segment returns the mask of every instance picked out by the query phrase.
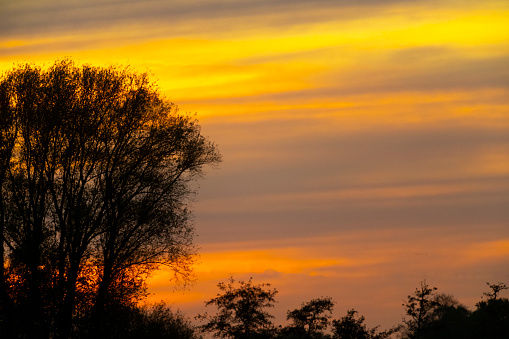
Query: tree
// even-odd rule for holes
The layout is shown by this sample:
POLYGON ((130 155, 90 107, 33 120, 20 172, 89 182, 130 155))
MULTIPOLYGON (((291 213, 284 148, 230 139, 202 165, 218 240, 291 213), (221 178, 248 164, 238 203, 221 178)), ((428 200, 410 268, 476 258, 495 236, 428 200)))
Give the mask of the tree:
POLYGON ((506 289, 504 283, 492 284, 487 283, 492 291, 483 293, 489 299, 483 300, 476 304, 477 308, 473 313, 450 295, 440 294, 434 294, 435 288, 429 288, 426 283, 422 281, 420 289, 416 289, 415 294, 409 297, 409 301, 404 305, 409 318, 405 319, 406 328, 402 338, 436 339, 443 338, 506 338, 509 331, 509 300, 505 298, 500 298, 499 293, 506 289))
POLYGON ((218 313, 214 315, 198 315, 197 318, 208 322, 201 327, 204 332, 214 332, 214 337, 227 338, 268 338, 273 330, 272 320, 273 316, 263 309, 267 308, 274 307, 275 297, 277 293, 277 289, 270 289, 270 284, 254 284, 251 278, 248 282, 240 281, 238 287, 235 286, 235 280, 231 277, 228 284, 219 282, 218 286, 222 293, 206 302, 206 306, 214 305, 218 308, 218 313))
POLYGON ((434 292, 438 289, 435 287, 429 287, 425 281, 421 281, 420 288, 417 288, 413 294, 408 296, 408 301, 403 304, 406 315, 403 321, 406 326, 405 332, 407 337, 411 339, 417 338, 421 338, 422 330, 425 325, 430 322, 434 309, 438 306, 438 302, 434 297, 434 292))
POLYGON ((364 324, 365 317, 361 316, 356 319, 357 310, 352 309, 347 311, 347 315, 337 320, 333 320, 332 324, 333 332, 333 339, 384 339, 389 337, 394 332, 398 331, 397 327, 381 332, 377 333, 378 326, 371 329, 367 329, 366 324, 364 324))
POLYGON ((505 283, 490 284, 489 282, 485 283, 490 287, 491 290, 492 291, 483 293, 483 295, 488 297, 488 300, 496 300, 500 292, 504 290, 509 289, 509 287, 507 287, 505 283))
POLYGON ((0 239, 1 243, 0 248, 0 311, 0 335, 9 334, 11 326, 15 325, 12 316, 14 312, 11 301, 7 293, 8 289, 6 279, 3 279, 6 275, 5 246, 5 234, 7 219, 6 215, 8 206, 6 200, 8 196, 3 188, 7 180, 8 172, 12 155, 14 151, 14 146, 17 134, 17 125, 15 122, 15 117, 14 110, 3 108, 8 107, 10 99, 8 85, 5 81, 0 81, 0 173, 0 239))
POLYGON ((197 328, 190 323, 192 322, 179 311, 173 312, 170 307, 167 306, 163 303, 159 303, 148 307, 136 307, 138 321, 131 325, 132 329, 130 331, 129 335, 125 336, 121 335, 119 338, 157 338, 164 339, 162 338, 172 339, 176 338, 181 339, 197 339, 201 337, 197 328))
POLYGON ((291 320, 292 324, 285 329, 286 332, 305 338, 310 338, 321 337, 323 329, 326 329, 332 316, 332 312, 334 305, 334 303, 330 297, 324 297, 320 298, 314 299, 310 301, 302 304, 301 308, 288 311, 287 316, 287 320, 291 320))
POLYGON ((445 294, 438 294, 433 297, 435 306, 431 311, 427 321, 422 325, 420 333, 420 338, 438 339, 441 338, 471 338, 471 332, 470 319, 471 313, 465 306, 460 304, 453 296, 445 294))
POLYGON ((487 283, 492 291, 483 294, 489 298, 487 300, 483 300, 476 304, 477 309, 471 314, 472 332, 474 338, 506 338, 509 331, 509 299, 497 297, 499 293, 507 288, 505 283, 491 284, 487 283))
POLYGON ((205 165, 218 163, 221 159, 216 146, 201 135, 199 124, 188 115, 179 113, 177 107, 163 98, 146 74, 140 74, 121 67, 99 68, 86 65, 78 68, 71 60, 62 60, 45 70, 35 65, 21 65, 1 76, 0 81, 0 229, 3 242, 0 290, 3 331, 20 331, 29 337, 69 337, 74 324, 87 320, 92 331, 98 333, 107 329, 104 319, 109 305, 131 305, 144 297, 145 279, 161 265, 171 266, 179 276, 187 280, 194 251, 192 244, 193 229, 186 203, 192 193, 190 184, 202 174, 205 165))
POLYGON ((162 302, 151 305, 124 307, 120 307, 116 309, 113 316, 114 320, 111 325, 108 338, 131 339, 143 338, 164 339, 197 339, 201 338, 198 330, 185 315, 178 311, 174 312, 171 308, 162 302))

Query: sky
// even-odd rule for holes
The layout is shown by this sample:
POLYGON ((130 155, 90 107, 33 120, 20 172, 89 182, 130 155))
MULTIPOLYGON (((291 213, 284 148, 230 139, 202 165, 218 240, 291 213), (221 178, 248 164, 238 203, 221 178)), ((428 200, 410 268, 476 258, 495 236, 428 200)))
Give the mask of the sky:
POLYGON ((330 295, 336 302, 334 317, 341 318, 353 307, 366 317, 367 325, 385 328, 401 323, 404 299, 424 280, 442 293, 452 294, 471 310, 487 289, 486 283, 509 282, 509 2, 457 0, 335 0, 187 0, 167 1, 103 0, 77 1, 0 0, 0 71, 8 70, 21 61, 49 65, 68 56, 79 63, 101 66, 128 65, 141 72, 149 72, 165 96, 176 103, 182 111, 196 113, 204 134, 218 145, 224 161, 199 181, 193 208, 200 257, 195 266, 196 281, 185 290, 175 288, 169 272, 157 272, 149 282, 152 301, 165 300, 192 317, 207 310, 203 303, 217 294, 217 283, 230 278, 271 284, 277 289, 276 322, 284 324, 286 312, 313 298, 330 295))

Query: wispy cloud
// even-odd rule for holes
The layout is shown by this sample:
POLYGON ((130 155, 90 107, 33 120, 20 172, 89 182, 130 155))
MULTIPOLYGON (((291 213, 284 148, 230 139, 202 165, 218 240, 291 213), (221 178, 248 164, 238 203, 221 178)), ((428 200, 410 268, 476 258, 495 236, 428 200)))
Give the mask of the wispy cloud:
POLYGON ((154 300, 168 297, 193 314, 215 291, 215 284, 233 274, 240 279, 268 280, 281 291, 280 315, 318 292, 334 296, 341 310, 354 307, 369 319, 388 326, 400 321, 400 301, 423 279, 473 306, 480 296, 486 280, 506 280, 509 203, 509 2, 504 0, 474 1, 436 0, 402 1, 209 0, 175 1, 96 0, 84 1, 4 1, 0 6, 0 71, 10 68, 15 61, 33 61, 47 64, 65 56, 96 65, 129 64, 135 69, 152 72, 162 91, 185 111, 197 112, 205 134, 218 144, 224 159, 220 169, 203 180, 195 205, 197 241, 203 255, 196 268, 199 279, 189 294, 171 294, 170 272, 160 271, 151 282, 154 300))
POLYGON ((73 29, 77 31, 95 28, 105 29, 121 25, 128 25, 142 22, 149 26, 153 24, 189 27, 186 22, 223 20, 226 29, 228 23, 238 18, 242 19, 256 17, 269 25, 284 25, 293 24, 297 21, 324 21, 324 13, 329 13, 329 19, 335 15, 330 12, 352 8, 361 8, 365 14, 367 9, 373 11, 377 8, 397 3, 405 3, 401 0, 383 1, 341 1, 321 0, 312 2, 306 1, 285 0, 271 1, 266 0, 256 1, 207 0, 183 1, 170 1, 156 0, 148 1, 129 0, 89 1, 85 2, 75 1, 59 1, 52 0, 41 2, 18 1, 1 4, 3 8, 0 28, 5 35, 37 33, 41 34, 54 33, 63 30, 73 29))

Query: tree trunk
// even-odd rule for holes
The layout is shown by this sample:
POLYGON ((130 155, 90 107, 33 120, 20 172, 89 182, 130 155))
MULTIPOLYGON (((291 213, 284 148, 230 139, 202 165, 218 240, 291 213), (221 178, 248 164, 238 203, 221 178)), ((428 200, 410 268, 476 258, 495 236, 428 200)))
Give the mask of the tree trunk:
MULTIPOLYGON (((3 197, 0 192, 0 337, 8 338, 13 336, 12 327, 13 323, 12 319, 13 313, 13 306, 12 301, 7 291, 5 265, 5 254, 4 245, 5 237, 4 239, 5 229, 5 212, 4 208, 3 197)), ((1 190, 1 184, 0 187, 1 190)))
POLYGON ((99 284, 97 296, 93 308, 91 317, 92 323, 91 338, 96 338, 104 335, 105 325, 106 305, 107 307, 108 291, 110 286, 112 270, 111 265, 106 264, 103 269, 103 275, 101 280, 99 284))
POLYGON ((65 294, 63 298, 61 308, 58 312, 58 330, 57 337, 64 339, 69 338, 71 333, 72 328, 73 316, 75 305, 76 290, 76 286, 78 275, 79 269, 79 265, 72 264, 68 271, 67 278, 64 289, 65 289, 65 294))

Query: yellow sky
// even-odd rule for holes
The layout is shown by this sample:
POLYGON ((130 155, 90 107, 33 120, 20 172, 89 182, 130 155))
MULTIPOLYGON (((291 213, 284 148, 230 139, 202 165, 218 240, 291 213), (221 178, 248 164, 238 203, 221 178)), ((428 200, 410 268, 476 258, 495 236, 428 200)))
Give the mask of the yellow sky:
POLYGON ((337 318, 355 306, 371 325, 391 326, 401 321, 401 301, 424 279, 472 307, 484 291, 485 282, 509 281, 509 99, 509 3, 505 1, 326 1, 230 1, 226 0, 125 2, 105 1, 31 1, 0 3, 0 70, 7 70, 16 62, 50 63, 66 57, 93 65, 128 64, 140 71, 149 71, 164 93, 185 111, 196 112, 205 134, 218 143, 225 162, 203 180, 194 206, 201 257, 196 267, 197 282, 186 292, 173 292, 168 273, 157 273, 151 282, 152 300, 168 299, 190 313, 203 312, 203 301, 217 293, 214 285, 230 276, 270 283, 279 290, 278 322, 284 322, 285 311, 321 294, 337 298, 337 318))

